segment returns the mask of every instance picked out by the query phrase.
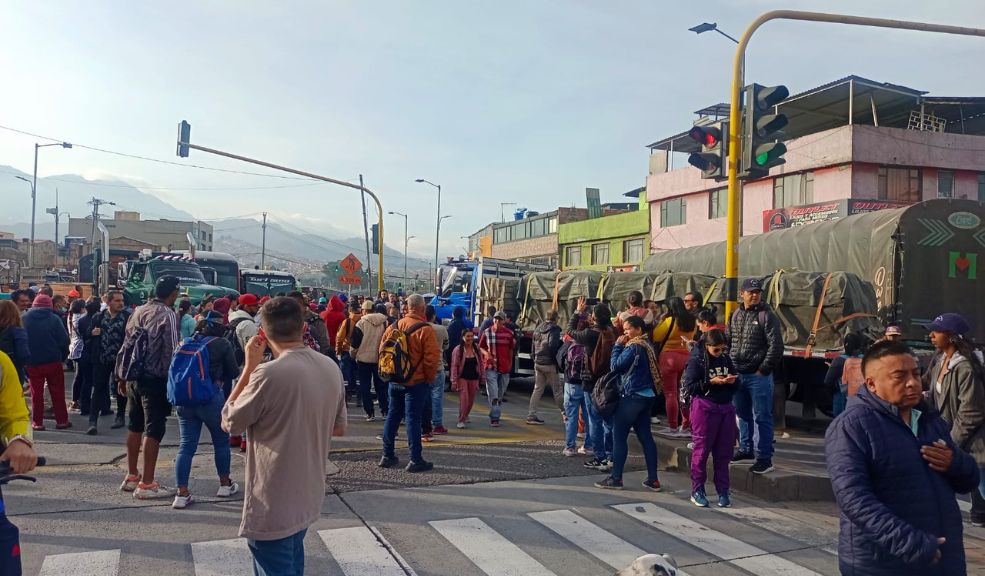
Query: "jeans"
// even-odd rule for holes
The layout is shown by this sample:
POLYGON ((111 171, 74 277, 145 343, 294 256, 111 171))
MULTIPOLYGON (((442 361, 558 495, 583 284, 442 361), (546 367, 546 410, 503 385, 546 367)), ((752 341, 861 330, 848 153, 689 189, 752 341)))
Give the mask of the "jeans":
POLYGON ((707 477, 707 460, 709 455, 713 457, 714 473, 714 482, 718 495, 730 489, 729 466, 732 457, 736 434, 735 419, 735 408, 731 403, 719 404, 705 398, 697 397, 692 399, 691 414, 691 425, 694 445, 691 466, 692 492, 704 487, 707 477))
MULTIPOLYGON (((92 365, 91 394, 89 418, 89 425, 96 426, 98 422, 98 417, 105 412, 109 412, 111 408, 110 401, 110 396, 111 392, 110 387, 116 388, 116 379, 112 376, 113 366, 96 361, 92 365)), ((121 419, 124 413, 118 413, 121 419)))
POLYGON ((388 411, 388 400, 386 383, 380 378, 377 364, 373 363, 357 362, 359 377, 360 389, 362 397, 363 406, 367 416, 374 416, 375 412, 372 398, 371 387, 375 388, 377 399, 381 411, 385 416, 388 411))
POLYGON ((307 528, 282 539, 268 541, 248 540, 248 546, 253 556, 254 576, 303 576, 304 570, 304 547, 303 543, 307 528))
POLYGON ((430 385, 430 398, 432 410, 431 421, 433 427, 443 426, 443 404, 445 381, 446 375, 443 369, 439 369, 437 376, 430 385))
POLYGON ((528 419, 538 417, 537 407, 542 397, 547 386, 550 386, 556 403, 560 411, 564 413, 563 402, 563 393, 559 386, 560 380, 556 366, 551 365, 535 365, 535 383, 528 407, 528 419))
POLYGON ((73 402, 78 402, 81 413, 89 413, 91 398, 92 366, 89 360, 84 360, 80 358, 76 362, 76 372, 73 384, 73 402))
POLYGON ((734 399, 734 403, 739 421, 739 451, 745 453, 753 453, 753 441, 754 437, 753 424, 755 424, 756 449, 755 454, 757 461, 772 461, 774 435, 772 411, 773 405, 773 389, 774 383, 772 374, 765 376, 754 374, 738 374, 738 387, 734 399))
POLYGON ((603 418, 594 405, 589 396, 586 401, 588 408, 588 428, 589 432, 587 436, 590 440, 590 445, 593 447, 596 458, 600 460, 605 460, 612 454, 613 436, 611 418, 607 419, 603 418))
POLYGON ((349 353, 343 353, 340 359, 339 365, 345 382, 345 387, 347 391, 358 389, 357 374, 357 368, 356 363, 349 353))
POLYGON ((214 450, 214 459, 218 477, 224 478, 229 476, 231 459, 228 433, 221 428, 221 413, 226 397, 221 392, 216 394, 209 404, 193 406, 176 406, 179 428, 180 440, 176 462, 176 486, 187 488, 193 459, 198 447, 203 423, 209 430, 214 450))
POLYGON ((33 424, 39 427, 43 425, 44 402, 44 391, 46 381, 57 425, 69 424, 65 395, 64 365, 61 361, 50 363, 30 366, 26 367, 32 394, 32 412, 31 416, 33 424))
POLYGON ((495 370, 490 370, 486 369, 485 378, 486 390, 490 407, 489 415, 490 421, 499 421, 501 414, 501 403, 503 395, 508 384, 510 375, 507 373, 500 373, 495 370))
POLYGON ((621 481, 625 464, 628 454, 628 437, 630 429, 634 430, 643 450, 647 468, 647 481, 651 483, 657 479, 657 451, 650 427, 650 413, 654 398, 634 395, 621 398, 613 416, 613 451, 612 455, 613 465, 611 476, 614 480, 621 481))
POLYGON ((423 383, 408 387, 400 384, 390 383, 389 388, 389 403, 390 407, 384 424, 383 439, 384 455, 388 457, 395 456, 394 448, 395 438, 400 424, 406 414, 406 432, 412 462, 423 462, 422 451, 421 426, 423 413, 430 396, 430 387, 423 383))
POLYGON ((565 410, 568 420, 565 427, 565 446, 569 449, 576 449, 579 415, 579 411, 583 412, 585 416, 586 434, 585 446, 591 446, 591 424, 588 415, 588 409, 587 402, 590 401, 589 397, 585 394, 583 385, 565 382, 565 391, 564 395, 565 403, 565 410))
POLYGON ((834 416, 838 416, 845 410, 847 401, 847 385, 843 384, 838 384, 838 391, 835 392, 832 399, 832 410, 834 416))

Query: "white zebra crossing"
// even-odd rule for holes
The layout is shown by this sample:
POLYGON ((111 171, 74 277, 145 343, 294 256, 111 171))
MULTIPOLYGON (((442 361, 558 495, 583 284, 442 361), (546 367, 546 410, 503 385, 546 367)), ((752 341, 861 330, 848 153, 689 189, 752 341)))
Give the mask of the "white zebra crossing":
MULTIPOLYGON (((652 503, 615 505, 611 508, 698 549, 709 557, 724 561, 760 576, 819 576, 816 572, 691 519, 686 518, 652 503)), ((486 576, 557 576, 553 570, 481 519, 471 517, 431 521, 429 525, 486 576)), ((416 576, 411 567, 377 529, 371 526, 362 525, 354 527, 320 530, 316 534, 345 576, 416 576)), ((528 513, 530 519, 615 570, 628 566, 638 557, 648 553, 660 553, 664 550, 644 550, 586 519, 569 508, 528 513)), ((190 547, 195 576, 249 576, 252 572, 252 560, 245 538, 191 543, 190 547)), ((38 576, 120 576, 121 549, 51 555, 45 558, 38 576)), ((767 514, 748 512, 734 515, 756 525, 777 519, 767 514)))
POLYGON ((667 534, 691 544, 706 552, 760 576, 820 576, 818 573, 728 535, 650 503, 616 504, 614 508, 634 518, 667 534))

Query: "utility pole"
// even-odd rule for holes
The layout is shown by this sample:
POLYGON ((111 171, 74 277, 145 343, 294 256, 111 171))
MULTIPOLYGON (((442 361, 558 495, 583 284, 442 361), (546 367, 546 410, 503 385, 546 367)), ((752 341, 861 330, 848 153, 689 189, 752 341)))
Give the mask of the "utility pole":
MULTIPOLYGON (((90 239, 90 247, 93 258, 93 283, 97 285, 97 279, 99 263, 99 259, 95 257, 96 253, 95 247, 96 243, 95 237, 99 215, 99 207, 104 204, 115 206, 115 202, 110 202, 93 197, 89 202, 93 207, 92 218, 92 229, 90 239)), ((108 254, 109 246, 105 246, 104 249, 107 253, 102 260, 108 260, 108 254)))
POLYGON ((260 265, 261 269, 265 269, 265 254, 266 232, 267 226, 266 222, 267 218, 267 212, 263 212, 262 215, 263 219, 262 226, 262 238, 261 257, 261 261, 260 265))
POLYGON ((54 208, 50 208, 46 209, 46 213, 53 215, 55 219, 55 230, 54 239, 57 249, 59 234, 58 235, 59 227, 59 197, 58 190, 56 187, 56 203, 54 208))
MULTIPOLYGON (((366 260, 367 284, 370 284, 370 279, 372 275, 372 264, 370 243, 365 194, 363 189, 364 183, 362 174, 360 174, 359 179, 361 195, 361 202, 364 227, 364 234, 366 245, 366 260)), ((372 295, 372 288, 368 285, 367 288, 369 295, 372 295)))

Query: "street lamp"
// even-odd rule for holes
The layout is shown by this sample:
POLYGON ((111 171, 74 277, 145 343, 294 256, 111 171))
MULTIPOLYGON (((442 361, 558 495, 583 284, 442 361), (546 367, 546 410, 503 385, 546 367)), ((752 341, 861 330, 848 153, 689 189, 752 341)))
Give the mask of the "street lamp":
POLYGON ((688 30, 694 32, 697 34, 701 34, 710 31, 715 31, 737 44, 740 42, 733 37, 717 28, 717 23, 708 23, 706 22, 690 28, 688 30))
POLYGON ((34 268, 34 248, 35 236, 36 204, 37 164, 38 166, 38 151, 41 147, 60 146, 66 149, 72 148, 72 144, 64 142, 59 143, 41 144, 35 143, 34 166, 32 185, 32 205, 30 242, 28 254, 28 264, 29 268, 34 268))
MULTIPOLYGON (((415 182, 429 184, 437 189, 437 219, 435 245, 435 271, 437 271, 439 250, 440 226, 442 218, 440 215, 441 209, 441 186, 424 179, 418 178, 415 182)), ((435 291, 437 292, 438 288, 437 283, 435 283, 435 291)))
POLYGON ((406 281, 407 275, 407 254, 408 242, 409 238, 407 234, 408 232, 408 216, 403 213, 395 211, 389 211, 388 214, 392 215, 396 215, 403 216, 405 223, 405 238, 404 261, 404 278, 406 281))

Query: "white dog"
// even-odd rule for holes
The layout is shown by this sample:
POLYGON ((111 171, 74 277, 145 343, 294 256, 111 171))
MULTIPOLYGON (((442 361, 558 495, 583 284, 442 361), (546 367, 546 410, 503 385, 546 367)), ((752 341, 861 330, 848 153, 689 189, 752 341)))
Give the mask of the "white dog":
POLYGON ((672 556, 665 554, 661 555, 653 554, 647 554, 636 559, 632 565, 618 572, 615 576, 677 576, 677 564, 672 556))

